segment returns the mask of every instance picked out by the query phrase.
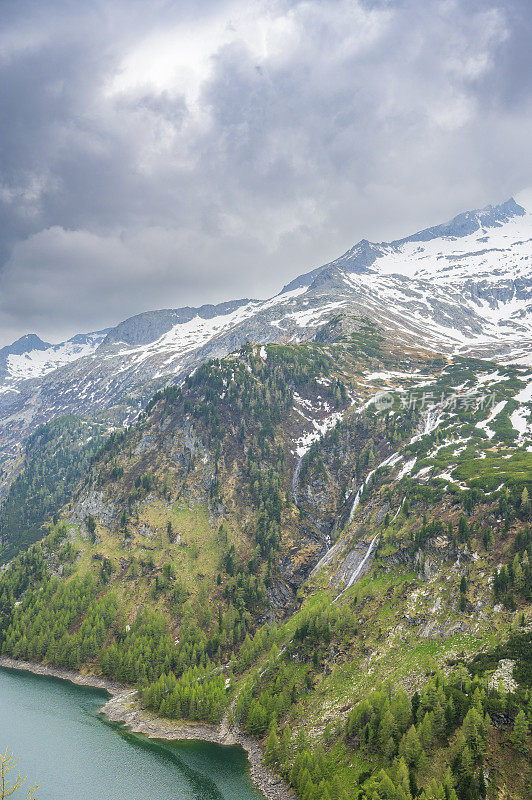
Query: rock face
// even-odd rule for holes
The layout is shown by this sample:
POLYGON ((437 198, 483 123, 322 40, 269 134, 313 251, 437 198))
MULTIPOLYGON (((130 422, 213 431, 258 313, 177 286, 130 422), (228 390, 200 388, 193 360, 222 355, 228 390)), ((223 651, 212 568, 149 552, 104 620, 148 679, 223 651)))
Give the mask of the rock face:
POLYGON ((28 353, 39 351, 44 351, 53 346, 49 343, 44 342, 35 334, 28 334, 21 337, 13 343, 0 349, 0 368, 2 372, 2 376, 8 372, 8 364, 9 356, 19 356, 28 353))
POLYGON ((102 524, 111 525, 115 521, 116 511, 113 503, 105 496, 103 492, 90 488, 82 493, 78 498, 71 514, 71 522, 79 524, 83 524, 90 514, 102 524))
POLYGON ((502 683, 505 692, 514 692, 517 688, 517 683, 513 677, 513 670, 515 665, 515 661, 508 659, 502 659, 492 676, 489 682, 489 687, 497 690, 502 683))
POLYGON ((188 323, 196 317, 206 320, 225 315, 247 304, 250 300, 238 300, 230 302, 222 303, 218 305, 205 305, 199 308, 186 307, 175 310, 166 310, 147 312, 134 316, 121 323, 109 331, 103 344, 110 344, 118 342, 133 346, 146 345, 154 342, 177 325, 188 323))
POLYGON ((532 335, 532 280, 528 263, 532 239, 532 215, 511 199, 500 205, 456 216, 452 221, 390 243, 371 243, 364 239, 339 258, 292 281, 274 298, 264 301, 241 300, 195 308, 170 309, 137 315, 109 330, 79 335, 59 345, 50 345, 31 333, 0 352, 0 457, 8 466, 22 442, 38 425, 62 414, 101 417, 113 426, 130 423, 159 386, 178 382, 206 359, 227 355, 249 340, 264 343, 311 339, 326 323, 345 315, 372 318, 389 339, 443 353, 461 352, 492 358, 519 359, 529 352, 532 335))

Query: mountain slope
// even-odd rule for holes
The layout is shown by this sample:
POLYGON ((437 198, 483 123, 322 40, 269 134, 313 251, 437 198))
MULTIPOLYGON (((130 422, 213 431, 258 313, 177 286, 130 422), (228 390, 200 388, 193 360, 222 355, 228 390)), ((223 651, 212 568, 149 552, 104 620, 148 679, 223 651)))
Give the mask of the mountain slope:
POLYGON ((115 409, 114 422, 132 419, 157 384, 178 380, 208 357, 226 355, 247 340, 269 342, 304 340, 340 309, 364 313, 410 343, 449 352, 464 351, 518 358, 532 335, 530 317, 531 292, 530 255, 532 236, 532 216, 512 200, 499 206, 461 215, 451 222, 389 244, 361 242, 337 260, 293 281, 278 296, 266 301, 240 301, 198 308, 151 312, 134 317, 105 332, 77 336, 60 345, 27 344, 22 353, 6 351, 0 410, 0 444, 6 454, 35 426, 61 413, 97 413, 102 409, 115 409))
POLYGON ((0 459, 4 497, 18 470, 24 441, 39 426, 66 414, 103 422, 110 429, 134 421, 155 390, 167 384, 177 384, 208 358, 224 356, 247 342, 297 342, 311 339, 318 330, 337 317, 362 316, 375 322, 388 340, 401 347, 414 347, 428 352, 469 354, 505 362, 528 362, 532 344, 530 251, 532 216, 512 199, 501 205, 460 215, 448 223, 390 243, 373 244, 364 240, 336 260, 293 281, 278 295, 266 301, 241 300, 218 305, 151 312, 135 316, 106 331, 78 335, 63 344, 48 345, 33 334, 0 351, 0 459))
POLYGON ((7 449, 34 426, 57 414, 73 412, 77 401, 81 413, 94 412, 98 407, 117 407, 116 419, 130 419, 157 383, 176 381, 208 357, 224 355, 247 341, 296 341, 307 338, 340 308, 364 313, 412 343, 451 352, 461 348, 465 352, 491 349, 493 357, 511 353, 513 359, 523 354, 524 341, 532 336, 530 318, 531 291, 530 258, 532 235, 532 216, 511 199, 502 205, 464 214, 448 223, 390 243, 373 244, 364 240, 338 259, 291 282, 278 296, 266 301, 236 301, 213 306, 153 312, 136 316, 107 331, 77 336, 60 345, 27 344, 23 351, 5 349, 1 407, 2 443, 7 449))
POLYGON ((236 724, 264 741, 266 757, 304 799, 426 800, 496 798, 506 787, 515 800, 530 799, 528 725, 531 652, 529 648, 532 588, 530 520, 532 376, 528 368, 457 356, 453 360, 401 342, 370 320, 337 311, 309 342, 245 345, 231 356, 207 362, 184 381, 157 394, 133 427, 113 433, 90 466, 61 520, 44 542, 12 562, 0 579, 0 637, 3 654, 100 672, 139 687, 138 702, 164 716, 236 724))
POLYGON ((24 451, 19 460, 0 507, 0 551, 2 561, 6 561, 45 535, 47 523, 51 524, 55 514, 70 498, 93 457, 105 439, 105 429, 96 423, 71 416, 64 416, 38 427, 25 443, 24 451))

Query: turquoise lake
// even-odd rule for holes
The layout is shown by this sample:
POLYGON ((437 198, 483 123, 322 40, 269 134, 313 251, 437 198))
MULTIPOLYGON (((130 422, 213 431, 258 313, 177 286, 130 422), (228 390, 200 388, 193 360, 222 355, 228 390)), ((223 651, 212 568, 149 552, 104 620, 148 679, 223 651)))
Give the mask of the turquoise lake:
MULTIPOLYGON (((0 669, 0 747, 4 752, 6 745, 20 760, 21 773, 28 773, 28 783, 39 783, 38 800, 264 800, 263 796, 251 783, 246 753, 240 747, 225 747, 203 742, 168 743, 151 741, 110 724, 97 713, 107 698, 105 693, 72 685, 67 682, 11 670, 0 669)), ((25 798, 25 792, 13 796, 25 798)))

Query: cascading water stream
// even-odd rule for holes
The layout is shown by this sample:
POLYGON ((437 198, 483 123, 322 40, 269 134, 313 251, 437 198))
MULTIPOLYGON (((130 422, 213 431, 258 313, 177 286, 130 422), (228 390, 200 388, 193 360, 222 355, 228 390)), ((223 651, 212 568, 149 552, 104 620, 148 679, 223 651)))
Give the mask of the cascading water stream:
POLYGON ((400 458, 399 453, 395 453, 385 459, 374 469, 370 471, 356 493, 350 512, 348 520, 348 524, 352 523, 356 509, 358 506, 365 486, 367 486, 372 477, 379 468, 386 466, 393 466, 400 458))
POLYGON ((353 570, 344 589, 336 597, 333 602, 336 602, 343 594, 346 591, 351 587, 360 576, 364 568, 373 554, 374 551, 378 543, 378 535, 376 535, 370 543, 361 561, 353 570))
POLYGON ((300 474, 304 457, 305 457, 306 453, 299 457, 292 479, 292 487, 291 485, 292 493, 292 498, 294 503, 297 504, 298 497, 299 485, 300 474))

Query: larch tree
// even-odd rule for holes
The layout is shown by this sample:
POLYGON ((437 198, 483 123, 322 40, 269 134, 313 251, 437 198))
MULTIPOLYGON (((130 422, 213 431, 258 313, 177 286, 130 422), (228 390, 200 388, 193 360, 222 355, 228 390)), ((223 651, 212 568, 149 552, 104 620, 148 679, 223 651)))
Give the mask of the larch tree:
MULTIPOLYGON (((4 753, 0 752, 0 800, 4 800, 19 793, 19 788, 24 792, 23 785, 28 775, 22 777, 18 770, 15 778, 11 777, 10 773, 17 768, 18 759, 9 753, 7 746, 4 753)), ((27 790, 26 800, 37 800, 35 793, 39 785, 37 785, 27 790)))
POLYGON ((529 731, 529 726, 524 711, 521 709, 517 715, 515 720, 511 737, 514 747, 520 752, 524 754, 528 752, 527 740, 529 731))

